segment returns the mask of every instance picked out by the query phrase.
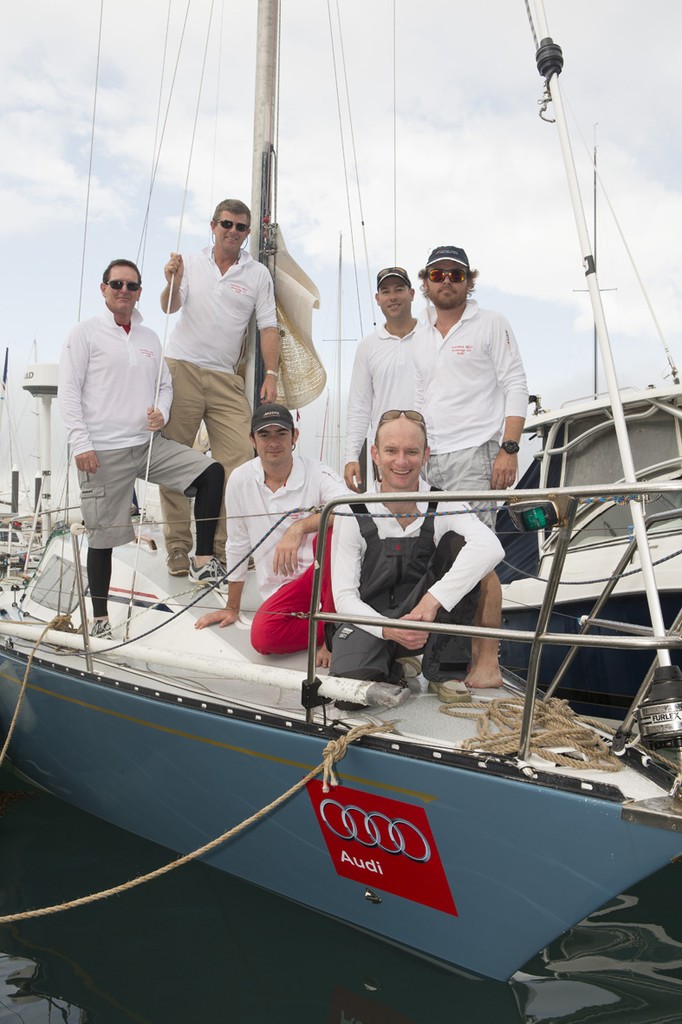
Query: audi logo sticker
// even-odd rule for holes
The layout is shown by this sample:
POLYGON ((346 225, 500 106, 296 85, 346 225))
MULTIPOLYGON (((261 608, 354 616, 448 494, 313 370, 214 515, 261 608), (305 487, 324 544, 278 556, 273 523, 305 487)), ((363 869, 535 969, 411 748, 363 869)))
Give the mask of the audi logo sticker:
POLYGON ((327 826, 335 835, 344 840, 355 840, 363 846, 370 848, 376 847, 386 853, 393 855, 403 854, 413 862, 427 862, 431 856, 431 851, 428 841, 421 831, 409 821, 400 818, 392 819, 378 811, 367 812, 356 805, 344 805, 335 800, 327 799, 320 804, 320 815, 327 826))

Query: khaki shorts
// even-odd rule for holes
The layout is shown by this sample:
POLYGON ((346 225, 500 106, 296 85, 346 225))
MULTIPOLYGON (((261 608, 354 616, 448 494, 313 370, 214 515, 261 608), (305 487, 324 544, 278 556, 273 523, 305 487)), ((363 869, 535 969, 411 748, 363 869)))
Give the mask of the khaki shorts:
MULTIPOLYGON (((433 487, 443 491, 490 490, 493 464, 499 452, 499 444, 497 440, 491 440, 482 445, 453 452, 430 456, 426 471, 428 483, 433 487)), ((498 503, 490 501, 470 501, 469 505, 483 523, 494 530, 498 503)))
MULTIPOLYGON (((100 465, 95 474, 79 473, 82 515, 89 534, 88 543, 93 548, 109 548, 130 542, 135 538, 130 516, 135 480, 147 478, 147 463, 150 447, 146 443, 127 448, 96 452, 100 465)), ((194 450, 169 439, 157 432, 153 438, 148 478, 153 483, 162 483, 173 490, 184 492, 190 485, 214 460, 194 450)))

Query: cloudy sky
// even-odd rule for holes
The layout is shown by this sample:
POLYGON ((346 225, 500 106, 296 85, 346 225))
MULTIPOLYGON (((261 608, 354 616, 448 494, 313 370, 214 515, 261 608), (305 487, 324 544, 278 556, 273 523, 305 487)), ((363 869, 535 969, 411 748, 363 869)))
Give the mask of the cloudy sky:
MULTIPOLYGON (((464 247, 480 273, 478 302, 508 315, 520 343, 531 388, 549 406, 592 392, 592 323, 556 128, 537 116, 542 91, 524 0, 491 0, 423 5, 405 0, 282 0, 278 219, 292 254, 320 288, 323 304, 314 321, 315 339, 328 367, 332 394, 337 390, 334 362, 340 320, 343 340, 340 390, 347 386, 355 341, 373 329, 374 301, 367 277, 396 260, 415 276, 432 246, 450 242, 464 247), (338 300, 339 236, 343 237, 342 304, 338 300), (334 65, 342 92, 337 101, 334 65)), ((142 256, 144 287, 140 310, 162 338, 168 333, 158 301, 165 257, 176 246, 182 210, 181 252, 207 245, 210 212, 226 195, 250 200, 256 0, 102 0, 33 0, 14 6, 0 36, 3 87, 0 93, 0 244, 2 248, 2 348, 10 346, 10 375, 19 381, 36 345, 40 361, 56 361, 65 335, 76 319, 98 312, 100 272, 112 256, 142 256), (144 248, 140 250, 154 154, 163 135, 144 248), (98 89, 95 93, 101 8, 103 12, 98 89), (176 71, 175 66, 185 12, 188 18, 176 71), (96 99, 94 148, 89 145, 96 99)), ((545 0, 549 30, 566 58, 561 81, 590 230, 593 221, 591 150, 596 140, 601 178, 675 360, 682 361, 680 314, 682 4, 677 0, 545 0)), ((605 199, 600 196, 598 230, 600 281, 621 384, 664 384, 669 366, 605 199)), ((302 419, 317 436, 324 397, 302 419)))

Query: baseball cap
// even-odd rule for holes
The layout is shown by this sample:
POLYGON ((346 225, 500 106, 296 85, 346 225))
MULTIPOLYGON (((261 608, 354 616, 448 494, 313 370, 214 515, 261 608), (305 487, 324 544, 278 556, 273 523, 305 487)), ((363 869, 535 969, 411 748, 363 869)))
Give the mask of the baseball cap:
POLYGON ((285 407, 279 404, 273 403, 264 403, 257 408, 252 415, 251 424, 251 433, 254 434, 259 430, 271 424, 275 424, 293 432, 295 428, 293 418, 291 412, 285 407))
POLYGON ((463 249, 453 246, 439 246, 432 251, 426 263, 426 268, 441 260, 450 260, 464 266, 468 271, 470 268, 468 257, 463 249))
POLYGON ((377 290, 386 278, 394 277, 401 279, 410 289, 412 286, 407 271, 401 267, 389 267, 378 272, 377 277, 377 290))

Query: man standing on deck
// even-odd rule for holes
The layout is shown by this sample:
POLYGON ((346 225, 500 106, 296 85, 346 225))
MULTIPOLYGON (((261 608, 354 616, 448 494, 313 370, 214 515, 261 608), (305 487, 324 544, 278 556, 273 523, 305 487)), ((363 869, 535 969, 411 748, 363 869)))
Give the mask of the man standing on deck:
POLYGON ((107 310, 75 326, 67 337, 60 361, 58 399, 79 476, 82 511, 88 534, 87 572, 94 617, 91 636, 106 638, 111 636, 107 604, 112 568, 112 548, 135 539, 130 519, 131 501, 136 478, 145 478, 149 466, 148 479, 180 492, 196 494, 197 544, 189 570, 192 581, 201 584, 220 582, 225 573, 212 555, 216 525, 221 508, 224 475, 220 463, 166 438, 162 432, 172 401, 172 386, 157 334, 142 325, 142 315, 134 308, 141 294, 141 275, 133 261, 113 260, 104 271, 101 288, 107 310))
MULTIPOLYGON (((350 620, 337 628, 333 635, 330 671, 332 675, 400 684, 401 676, 400 658, 423 652, 422 673, 429 682, 429 690, 446 703, 461 699, 451 674, 469 657, 467 639, 407 629, 399 623, 406 621, 472 623, 476 612, 478 583, 493 569, 505 552, 494 534, 462 503, 428 503, 429 487, 419 476, 429 457, 425 422, 421 414, 412 410, 390 410, 381 416, 371 453, 380 477, 373 488, 380 493, 424 492, 424 501, 353 506, 356 517, 338 517, 334 530, 332 562, 332 586, 336 610, 350 620), (395 628, 352 624, 353 618, 378 615, 397 619, 395 628)), ((351 710, 356 706, 337 702, 337 707, 351 710)))
MULTIPOLYGON (((513 486, 518 473, 518 451, 528 403, 528 388, 519 349, 508 321, 499 313, 481 309, 471 297, 479 271, 471 270, 465 250, 448 244, 434 249, 420 273, 423 292, 430 305, 427 311, 428 323, 415 358, 416 382, 416 407, 424 412, 431 445, 427 474, 429 483, 440 490, 501 489, 513 486)), ((472 644, 472 662, 466 681, 470 687, 501 686, 497 640, 481 638, 472 644)), ((501 620, 501 585, 495 572, 483 579, 476 625, 499 627, 501 620)), ((479 517, 493 528, 496 512, 479 508, 479 517)))
MULTIPOLYGON (((289 410, 275 402, 258 406, 251 420, 250 439, 257 456, 234 470, 228 482, 226 496, 231 518, 227 544, 228 584, 227 605, 225 609, 205 614, 195 624, 199 630, 211 625, 229 626, 238 620, 249 555, 253 554, 261 604, 252 622, 251 641, 253 648, 261 654, 280 654, 306 649, 308 645, 308 620, 304 615, 310 611, 314 567, 315 535, 319 525, 319 514, 307 511, 347 492, 339 476, 331 469, 318 461, 294 454, 299 434, 289 410)), ((322 579, 321 601, 323 610, 332 611, 328 541, 322 579)), ((323 641, 323 626, 320 622, 318 629, 318 665, 327 666, 329 656, 323 641)))
MULTIPOLYGON (((160 299, 163 312, 175 313, 182 308, 181 318, 169 338, 166 354, 173 384, 174 401, 165 431, 168 437, 192 447, 203 418, 212 455, 224 466, 226 482, 234 468, 252 457, 248 434, 251 410, 244 391, 245 384, 238 372, 250 318, 255 311, 265 372, 260 398, 267 403, 276 399, 280 340, 277 324, 273 282, 269 272, 242 247, 250 233, 250 210, 242 201, 227 199, 218 204, 211 221, 214 244, 184 259, 174 252, 164 269, 167 284, 160 299)), ((161 487, 161 503, 169 574, 176 576, 187 575, 192 544, 189 499, 161 487)), ((214 555, 223 563, 225 556, 226 528, 224 510, 216 533, 214 555)))
POLYGON ((378 272, 376 301, 385 319, 385 325, 361 340, 355 356, 348 398, 344 479, 348 487, 356 492, 360 491, 365 472, 359 461, 362 448, 369 434, 373 437, 381 414, 388 408, 414 408, 414 369, 413 360, 418 322, 412 315, 412 303, 414 294, 408 274, 403 267, 388 267, 378 272))

